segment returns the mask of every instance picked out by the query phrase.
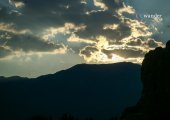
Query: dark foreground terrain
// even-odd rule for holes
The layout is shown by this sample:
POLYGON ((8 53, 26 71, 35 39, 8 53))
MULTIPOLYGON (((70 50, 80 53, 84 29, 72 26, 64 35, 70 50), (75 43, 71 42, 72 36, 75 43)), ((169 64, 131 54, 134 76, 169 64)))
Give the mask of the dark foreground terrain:
MULTIPOLYGON (((92 117, 98 120, 108 120, 113 116, 120 116, 121 113, 126 107, 135 105, 139 99, 141 94, 141 89, 140 72, 141 66, 136 64, 128 63, 115 63, 117 64, 95 65, 89 65, 85 64, 77 65, 69 69, 58 72, 54 74, 42 76, 34 79, 23 78, 17 77, 12 77, 8 78, 0 77, 0 120, 29 120, 27 119, 34 116, 41 115, 38 117, 36 117, 32 120, 44 120, 40 116, 44 116, 49 118, 55 120, 65 113, 69 113, 83 120, 88 117, 92 117)), ((61 119, 67 120, 67 115, 61 119)), ((74 120, 71 117, 70 120, 74 120)))
POLYGON ((122 120, 170 120, 170 41, 166 43, 166 47, 164 48, 159 47, 154 50, 151 51, 145 55, 145 58, 142 64, 141 73, 141 78, 143 86, 143 90, 142 95, 140 100, 136 106, 127 108, 122 116, 122 120))
MULTIPOLYGON (((6 78, 0 77, 0 117, 1 120, 72 120, 92 120, 91 116, 97 120, 108 120, 113 116, 120 116, 120 120, 170 120, 170 41, 168 41, 165 48, 159 47, 146 54, 142 66, 130 63, 122 63, 99 65, 87 65, 85 64, 77 65, 69 69, 58 72, 54 74, 42 76, 34 79, 15 77, 6 78), (70 114, 63 114, 68 113, 70 114)), ((115 117, 109 120, 117 120, 115 117)))

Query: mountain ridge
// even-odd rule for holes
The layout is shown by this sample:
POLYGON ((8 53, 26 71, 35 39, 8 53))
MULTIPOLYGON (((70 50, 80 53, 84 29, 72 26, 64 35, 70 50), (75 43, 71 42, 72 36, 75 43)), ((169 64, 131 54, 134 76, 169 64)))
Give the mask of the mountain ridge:
POLYGON ((14 79, 18 78, 25 79, 34 79, 46 76, 51 75, 53 75, 64 71, 72 69, 76 67, 87 66, 106 66, 110 65, 108 66, 113 65, 128 64, 137 65, 142 66, 140 64, 129 62, 117 62, 119 63, 114 63, 100 64, 86 64, 88 63, 77 64, 73 66, 66 69, 62 70, 52 73, 41 75, 37 77, 33 78, 26 77, 16 76, 18 75, 6 77, 4 76, 0 76, 0 80, 5 79, 14 79))
POLYGON ((140 65, 129 63, 123 62, 125 63, 108 64, 100 65, 89 65, 83 64, 74 66, 68 69, 52 74, 30 79, 24 78, 18 79, 18 77, 14 77, 8 81, 7 79, 2 80, 6 82, 0 82, 0 95, 2 99, 0 99, 0 119, 5 120, 10 120, 12 115, 13 120, 23 120, 26 118, 36 115, 40 113, 44 115, 56 117, 66 112, 70 113, 81 118, 92 116, 98 119, 98 120, 102 120, 115 115, 120 115, 124 108, 136 104, 140 97, 141 90, 140 75, 140 65), (9 118, 7 116, 10 114, 9 118))

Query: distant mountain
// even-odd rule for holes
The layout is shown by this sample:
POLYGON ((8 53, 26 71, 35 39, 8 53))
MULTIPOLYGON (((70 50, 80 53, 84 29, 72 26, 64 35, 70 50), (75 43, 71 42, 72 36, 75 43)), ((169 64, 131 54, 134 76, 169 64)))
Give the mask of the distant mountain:
POLYGON ((0 120, 24 120, 32 116, 40 114, 51 117, 55 118, 64 113, 69 113, 78 117, 81 118, 92 116, 98 120, 104 120, 111 117, 115 115, 120 115, 121 113, 126 107, 135 105, 138 101, 140 97, 142 88, 141 84, 140 75, 140 70, 141 66, 136 64, 128 63, 118 63, 114 64, 104 64, 100 65, 84 64, 77 65, 71 68, 52 74, 41 76, 37 78, 32 79, 17 77, 12 77, 8 78, 0 77, 0 120))

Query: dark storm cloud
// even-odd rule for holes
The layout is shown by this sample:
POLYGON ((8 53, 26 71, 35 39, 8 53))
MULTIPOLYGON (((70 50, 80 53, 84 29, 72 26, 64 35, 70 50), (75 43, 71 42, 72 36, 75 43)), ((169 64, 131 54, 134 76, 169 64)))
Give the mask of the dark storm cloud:
POLYGON ((3 58, 8 56, 11 55, 11 51, 1 46, 0 47, 0 58, 3 58))
POLYGON ((23 14, 18 20, 14 21, 20 25, 31 29, 32 28, 37 28, 35 29, 48 27, 55 26, 64 26, 62 25, 66 22, 69 22, 80 23, 82 18, 82 14, 84 14, 86 9, 85 5, 80 3, 80 0, 76 0, 72 1, 68 0, 49 0, 51 1, 43 0, 25 0, 23 1, 25 5, 23 9, 21 10, 23 14), (23 24, 27 18, 27 20, 31 21, 26 23, 28 24, 23 24))
MULTIPOLYGON (((43 52, 48 51, 52 51, 55 49, 62 48, 62 46, 46 42, 38 36, 43 34, 43 35, 48 34, 43 31, 48 31, 51 27, 55 29, 64 27, 65 23, 73 23, 76 27, 82 24, 86 27, 81 30, 70 30, 71 32, 66 35, 70 36, 74 33, 78 38, 84 39, 86 41, 92 40, 93 44, 97 44, 98 41, 97 36, 104 36, 109 44, 125 44, 121 40, 128 37, 133 35, 137 30, 137 25, 141 25, 130 19, 124 19, 122 14, 118 10, 124 7, 121 0, 87 0, 87 3, 84 3, 80 0, 36 0, 11 0, 12 3, 17 4, 22 3, 22 8, 17 8, 18 5, 12 6, 12 4, 4 5, 0 12, 3 13, 1 16, 3 22, 8 23, 14 23, 17 27, 18 30, 29 29, 33 34, 24 34, 20 35, 9 33, 11 37, 5 44, 14 50, 21 50, 25 52, 34 51, 38 51, 43 52), (101 3, 105 5, 106 9, 97 4, 101 3), (111 27, 105 28, 106 25, 111 26, 115 25, 118 27, 111 27), (34 34, 38 35, 37 36, 33 35, 34 34), (97 1, 98 3, 94 3, 97 1)), ((82 46, 80 42, 76 45, 72 42, 73 43, 67 41, 67 36, 64 44, 73 50, 81 50, 77 53, 85 54, 88 58, 92 53, 99 51, 95 46, 92 48, 88 48, 89 44, 86 46, 82 46)), ((133 56, 134 57, 143 56, 142 51, 125 49, 123 50, 119 50, 103 51, 109 53, 106 55, 110 56, 111 52, 117 54, 126 58, 133 56)), ((136 46, 140 44, 140 41, 134 41, 127 43, 127 45, 136 46)), ((142 36, 143 32, 142 30, 143 26, 141 26, 142 36)), ((59 33, 55 32, 54 36, 59 33)), ((60 34, 65 34, 64 32, 60 34)), ((60 41, 59 39, 55 41, 60 41)), ((57 37, 54 39, 58 39, 57 37)))
POLYGON ((92 15, 87 16, 86 21, 84 22, 87 26, 85 30, 77 32, 77 35, 82 37, 83 38, 87 39, 91 38, 95 39, 96 37, 100 35, 104 36, 108 39, 111 40, 116 39, 116 40, 120 39, 119 40, 124 38, 130 35, 131 33, 131 29, 125 24, 121 24, 119 19, 111 14, 106 11, 101 11, 103 12, 95 13, 90 14, 92 15), (113 23, 115 24, 119 24, 118 28, 113 30, 114 29, 103 29, 106 24, 112 25, 113 23))
POLYGON ((151 38, 146 41, 141 40, 143 39, 138 38, 138 39, 128 41, 127 45, 132 46, 143 46, 151 48, 155 48, 159 46, 160 46, 164 45, 160 42, 158 42, 151 38))
POLYGON ((16 50, 21 50, 25 52, 33 51, 42 52, 55 51, 53 50, 58 49, 62 47, 61 45, 55 45, 51 43, 46 42, 39 38, 35 36, 29 35, 11 35, 11 39, 7 41, 6 46, 9 46, 11 49, 16 50))
MULTIPOLYGON (((123 61, 119 57, 120 56, 127 58, 134 58, 133 62, 139 57, 143 56, 144 52, 152 47, 156 46, 157 42, 153 43, 155 41, 146 42, 150 36, 148 33, 148 27, 143 22, 136 18, 136 14, 132 7, 129 7, 123 4, 124 0, 0 0, 0 62, 6 63, 5 68, 12 68, 14 64, 23 74, 28 73, 29 74, 33 72, 37 69, 37 74, 42 73, 44 66, 48 72, 56 69, 56 60, 61 61, 63 65, 59 65, 58 69, 62 70, 64 65, 74 63, 74 64, 88 62, 99 62, 106 63, 123 61), (63 50, 69 51, 63 55, 66 57, 61 58, 61 56, 57 53, 63 50), (13 28, 9 27, 10 23, 15 26, 13 28), (134 41, 140 37, 141 41, 134 41), (10 56, 14 59, 2 59, 5 58, 10 58, 10 56), (22 32, 27 29, 30 32, 22 32), (118 58, 116 56, 112 56, 112 54, 117 54, 118 58), (41 59, 36 55, 42 55, 41 59), (21 64, 22 66, 25 71, 22 71, 21 64), (35 57, 38 60, 35 62, 35 57), (103 37, 102 40, 98 38, 103 37), (48 64, 50 60, 51 65, 48 64), (144 40, 141 36, 145 37, 144 40), (32 72, 28 71, 29 68, 32 72), (11 62, 11 65, 7 64, 11 62), (26 65, 26 60, 28 64, 26 65)), ((138 8, 145 10, 142 5, 139 4, 138 8)), ((10 75, 8 70, 3 73, 10 75)), ((136 2, 148 1, 149 0, 133 1, 136 2)), ((169 36, 169 30, 167 30, 167 36, 169 36)), ((0 73, 1 75, 3 67, 1 67, 0 73)), ((10 73, 18 73, 15 70, 10 73)), ((167 21, 167 26, 169 23, 169 18, 167 21)), ((152 0, 155 1, 159 0, 152 0)))
POLYGON ((103 4, 104 2, 105 4, 110 10, 117 9, 121 7, 123 7, 123 6, 122 2, 123 4, 122 0, 102 0, 103 4))
POLYGON ((159 42, 154 41, 156 40, 150 39, 144 44, 148 45, 148 47, 153 48, 155 48, 159 46, 159 42))
POLYGON ((15 3, 18 2, 23 2, 23 3, 27 1, 25 0, 8 0, 15 3))
POLYGON ((94 47, 89 46, 87 47, 83 50, 79 53, 86 56, 86 57, 90 57, 93 53, 98 51, 98 49, 94 47))
POLYGON ((1 21, 6 21, 9 17, 8 11, 9 13, 8 9, 3 6, 0 5, 0 21, 3 22, 1 21))
POLYGON ((20 2, 24 3, 25 6, 20 10, 17 9, 13 14, 16 14, 12 16, 8 14, 3 17, 7 17, 6 21, 10 20, 15 23, 21 28, 27 28, 32 30, 33 31, 37 31, 50 27, 60 27, 64 25, 64 23, 69 22, 73 23, 77 25, 80 24, 85 24, 87 28, 83 31, 76 32, 76 34, 82 38, 88 39, 90 38, 94 38, 94 40, 96 36, 101 35, 105 36, 109 39, 117 39, 117 38, 121 39, 125 37, 130 34, 130 29, 127 25, 121 24, 119 17, 116 16, 117 13, 115 11, 120 8, 123 7, 121 2, 117 0, 119 2, 115 2, 115 0, 102 0, 102 1, 108 8, 108 9, 104 11, 96 11, 100 8, 95 6, 93 0, 90 1, 92 2, 87 2, 87 4, 82 3, 81 0, 48 0, 50 1, 44 0, 10 0, 13 2, 20 2), (120 24, 118 30, 114 30, 108 29, 104 30, 103 27, 106 24, 114 24, 120 24), (16 15, 20 13, 22 15, 16 15), (124 34, 120 35, 120 32, 124 34), (89 12, 89 14, 85 13, 89 12))
POLYGON ((105 53, 108 57, 109 58, 113 57, 112 56, 112 54, 115 54, 120 56, 124 58, 133 58, 142 57, 146 54, 141 50, 136 49, 132 49, 128 48, 130 49, 121 49, 107 50, 103 49, 102 52, 105 53))
POLYGON ((112 15, 113 14, 106 11, 102 11, 100 12, 96 12, 92 13, 84 18, 86 19, 82 21, 84 22, 83 23, 87 26, 85 30, 77 32, 77 35, 82 37, 83 38, 87 39, 90 38, 94 38, 99 35, 102 35, 112 39, 119 35, 119 29, 117 30, 106 29, 106 30, 103 29, 105 24, 119 24, 120 22, 120 20, 116 17, 112 15))
MULTIPOLYGON (((4 2, 0 1, 0 22, 7 23, 15 23, 15 21, 19 21, 20 21, 20 17, 21 15, 20 11, 18 11, 15 7, 10 5, 9 2, 5 1, 7 2, 4 2)), ((19 27, 22 23, 21 24, 18 22, 19 24, 18 23, 19 27)))
POLYGON ((11 54, 8 54, 12 51, 13 52, 18 51, 22 51, 27 53, 28 52, 54 52, 52 51, 65 47, 62 45, 58 45, 51 43, 45 41, 38 37, 31 34, 21 34, 12 32, 4 31, 0 30, 0 35, 1 33, 0 40, 0 46, 4 46, 11 49, 11 51, 1 48, 0 53, 2 58, 3 56, 5 57, 11 54))
POLYGON ((142 44, 142 40, 138 38, 139 39, 129 41, 127 44, 127 45, 134 46, 141 46, 142 44))

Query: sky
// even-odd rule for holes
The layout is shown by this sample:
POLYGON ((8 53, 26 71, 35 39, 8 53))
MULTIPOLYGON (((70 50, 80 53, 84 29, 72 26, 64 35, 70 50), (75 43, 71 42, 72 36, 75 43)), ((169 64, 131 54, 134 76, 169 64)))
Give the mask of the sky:
POLYGON ((147 52, 159 46, 163 47, 169 39, 170 25, 170 15, 168 11, 170 11, 169 2, 168 0, 162 1, 158 0, 86 0, 0 0, 0 76, 11 76, 34 77, 59 71, 70 67, 74 65, 83 63, 92 64, 103 64, 121 62, 126 61, 141 64, 144 56, 147 52))

